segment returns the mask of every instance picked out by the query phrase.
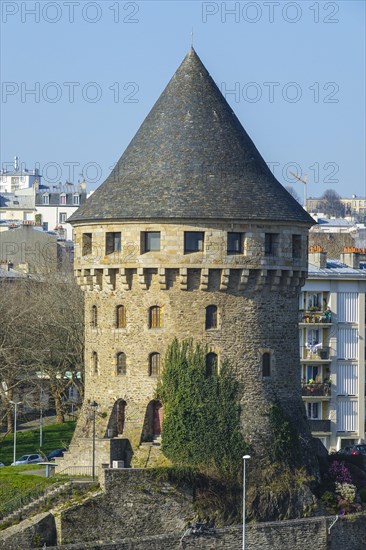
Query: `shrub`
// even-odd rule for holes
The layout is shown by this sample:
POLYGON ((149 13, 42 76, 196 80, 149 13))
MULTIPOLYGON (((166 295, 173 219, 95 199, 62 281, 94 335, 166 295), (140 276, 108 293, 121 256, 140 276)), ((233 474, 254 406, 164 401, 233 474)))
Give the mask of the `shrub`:
POLYGON ((274 437, 274 442, 271 451, 273 460, 279 462, 287 464, 291 469, 299 465, 300 457, 300 446, 298 433, 291 421, 284 412, 279 402, 271 405, 269 416, 270 427, 271 427, 274 437))
POLYGON ((348 467, 344 463, 337 460, 334 460, 331 464, 329 468, 327 476, 326 476, 328 480, 340 483, 341 484, 352 484, 352 478, 348 467))
POLYGON ((340 483, 336 482, 335 485, 335 493, 343 500, 349 502, 347 503, 352 503, 355 501, 356 495, 356 488, 353 484, 345 483, 340 483))

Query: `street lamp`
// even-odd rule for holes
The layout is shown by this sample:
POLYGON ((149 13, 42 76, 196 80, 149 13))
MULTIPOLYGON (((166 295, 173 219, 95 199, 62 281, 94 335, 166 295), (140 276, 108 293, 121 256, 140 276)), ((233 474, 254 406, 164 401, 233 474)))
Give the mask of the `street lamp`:
POLYGON ((243 458, 243 538, 242 549, 245 550, 245 537, 246 517, 246 460, 248 460, 251 458, 250 455, 244 455, 243 458))
POLYGON ((13 461, 15 464, 16 460, 16 444, 17 424, 17 406, 21 404, 22 403, 21 401, 17 402, 10 400, 9 402, 14 405, 14 437, 13 442, 14 440, 13 447, 13 461))
POLYGON ((97 402, 94 401, 90 403, 90 407, 92 407, 93 415, 93 427, 92 448, 92 478, 94 482, 95 476, 95 438, 96 440, 95 426, 96 410, 98 406, 97 402))

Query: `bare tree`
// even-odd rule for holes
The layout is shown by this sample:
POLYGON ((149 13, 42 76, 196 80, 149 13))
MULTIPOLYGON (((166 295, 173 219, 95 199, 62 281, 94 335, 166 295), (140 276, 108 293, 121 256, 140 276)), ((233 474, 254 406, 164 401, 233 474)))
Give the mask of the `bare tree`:
POLYGON ((327 189, 323 194, 321 198, 321 207, 324 213, 330 216, 339 217, 344 217, 345 213, 345 209, 344 205, 340 202, 340 197, 337 192, 332 189, 327 189))

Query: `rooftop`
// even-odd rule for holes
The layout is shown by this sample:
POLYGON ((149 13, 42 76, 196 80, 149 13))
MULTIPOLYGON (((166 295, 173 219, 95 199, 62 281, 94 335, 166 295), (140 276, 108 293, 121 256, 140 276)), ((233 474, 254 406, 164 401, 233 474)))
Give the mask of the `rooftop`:
POLYGON ((308 214, 275 178, 192 47, 187 55, 148 115, 110 175, 88 200, 67 221, 74 222, 120 219, 212 219, 274 221, 313 225, 313 220, 308 214))

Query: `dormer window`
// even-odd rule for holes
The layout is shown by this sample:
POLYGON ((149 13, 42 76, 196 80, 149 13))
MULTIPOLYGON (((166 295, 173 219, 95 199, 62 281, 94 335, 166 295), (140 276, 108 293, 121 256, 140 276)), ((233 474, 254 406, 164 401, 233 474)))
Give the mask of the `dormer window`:
POLYGON ((61 194, 60 197, 60 204, 62 205, 66 205, 67 200, 66 198, 66 194, 61 194))
POLYGON ((49 194, 44 194, 42 197, 42 204, 45 205, 49 205, 49 194))
POLYGON ((77 205, 77 207, 80 203, 80 198, 79 194, 74 194, 73 197, 73 205, 77 205))

